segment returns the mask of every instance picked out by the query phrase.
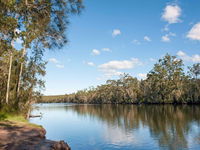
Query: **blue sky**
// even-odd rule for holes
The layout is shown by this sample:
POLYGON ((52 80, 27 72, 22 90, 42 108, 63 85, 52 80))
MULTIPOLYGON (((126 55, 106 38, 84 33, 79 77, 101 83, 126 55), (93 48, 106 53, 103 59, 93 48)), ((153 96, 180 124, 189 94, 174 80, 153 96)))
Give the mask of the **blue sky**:
POLYGON ((178 56, 178 57, 183 59, 186 66, 200 62, 200 0, 177 0, 175 1, 163 0, 84 0, 85 9, 80 16, 70 16, 70 24, 67 33, 70 42, 60 50, 56 51, 47 51, 45 54, 45 58, 48 62, 46 70, 47 74, 44 78, 46 82, 46 90, 42 92, 46 95, 64 94, 74 92, 78 90, 86 88, 90 86, 94 86, 105 83, 106 79, 115 79, 122 73, 128 73, 133 76, 140 78, 145 78, 145 75, 152 69, 153 65, 156 61, 167 53, 178 56))

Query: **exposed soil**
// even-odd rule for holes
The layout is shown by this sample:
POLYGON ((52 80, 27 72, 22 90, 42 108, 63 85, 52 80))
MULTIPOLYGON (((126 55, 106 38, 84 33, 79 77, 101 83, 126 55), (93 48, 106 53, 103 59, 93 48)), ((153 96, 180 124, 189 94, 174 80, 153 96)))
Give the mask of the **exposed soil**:
POLYGON ((45 138, 46 130, 41 127, 36 127, 25 124, 20 124, 12 122, 7 121, 5 122, 0 122, 0 150, 70 150, 70 148, 67 143, 66 143, 63 141, 56 142, 54 141, 48 140, 45 138))

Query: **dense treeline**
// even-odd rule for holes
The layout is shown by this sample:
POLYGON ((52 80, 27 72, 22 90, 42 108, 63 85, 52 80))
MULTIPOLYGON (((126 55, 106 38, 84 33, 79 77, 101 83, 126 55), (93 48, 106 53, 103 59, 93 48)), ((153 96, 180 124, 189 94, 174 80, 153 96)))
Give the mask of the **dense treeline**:
POLYGON ((82 4, 82 0, 0 0, 0 112, 7 112, 26 111, 32 102, 40 96, 40 89, 44 87, 44 82, 41 77, 45 75, 45 66, 46 62, 43 61, 43 54, 45 50, 52 49, 61 48, 67 41, 66 33, 65 32, 67 27, 69 15, 79 13, 83 7, 82 4))
POLYGON ((129 75, 125 74, 117 80, 108 80, 105 85, 96 86, 98 87, 79 91, 75 93, 63 96, 51 97, 51 96, 43 98, 42 102, 63 102, 86 103, 99 103, 97 104, 106 103, 115 103, 113 104, 122 103, 171 103, 175 104, 182 103, 200 103, 200 63, 195 64, 189 68, 188 66, 188 71, 184 70, 184 66, 182 61, 174 56, 167 55, 161 59, 156 63, 151 71, 147 74, 147 78, 144 80, 139 80, 129 75))

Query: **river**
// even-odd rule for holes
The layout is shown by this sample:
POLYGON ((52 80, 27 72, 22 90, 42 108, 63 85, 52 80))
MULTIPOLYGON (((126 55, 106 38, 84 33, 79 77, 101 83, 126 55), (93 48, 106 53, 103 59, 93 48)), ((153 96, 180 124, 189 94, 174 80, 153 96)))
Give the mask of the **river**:
POLYGON ((176 150, 200 150, 200 105, 180 105, 176 106, 168 105, 106 105, 73 104, 65 103, 57 104, 54 103, 50 104, 35 104, 32 114, 38 115, 38 114, 42 113, 42 118, 31 118, 29 122, 41 125, 47 130, 46 138, 53 140, 63 140, 68 143, 73 150, 136 150, 176 150))

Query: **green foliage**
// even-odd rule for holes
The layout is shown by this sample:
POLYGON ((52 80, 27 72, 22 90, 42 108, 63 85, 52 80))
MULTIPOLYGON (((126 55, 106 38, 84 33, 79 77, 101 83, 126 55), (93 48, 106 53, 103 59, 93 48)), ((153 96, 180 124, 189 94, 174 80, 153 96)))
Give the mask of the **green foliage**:
POLYGON ((17 98, 16 88, 17 88, 19 69, 20 65, 20 61, 21 55, 20 57, 20 52, 15 50, 14 52, 13 50, 13 56, 11 75, 10 85, 9 94, 9 105, 5 104, 5 97, 7 80, 8 72, 9 54, 8 56, 6 52, 1 58, 0 63, 0 90, 1 88, 0 97, 1 101, 0 102, 0 108, 6 112, 14 112, 18 110, 21 111, 26 111, 29 109, 29 105, 34 98, 35 97, 37 97, 37 91, 35 91, 35 88, 39 86, 43 88, 44 85, 40 78, 41 76, 45 75, 45 66, 44 68, 45 62, 41 61, 43 60, 38 61, 36 57, 39 57, 35 54, 32 54, 30 59, 28 56, 24 62, 24 67, 21 81, 22 85, 20 88, 20 93, 17 98))
POLYGON ((139 80, 126 74, 122 76, 117 80, 109 80, 103 85, 88 89, 80 91, 72 94, 60 96, 49 96, 43 97, 43 100, 39 102, 63 102, 86 103, 97 103, 99 104, 104 103, 121 104, 125 103, 138 104, 144 103, 155 104, 164 104, 168 103, 172 104, 195 103, 200 103, 200 64, 195 64, 191 67, 189 69, 188 75, 184 72, 182 60, 178 59, 174 56, 167 55, 161 59, 155 64, 153 68, 147 75, 147 79, 143 80, 139 80))
POLYGON ((0 113, 0 121, 5 120, 7 117, 5 113, 0 113))
POLYGON ((12 0, 0 0, 0 110, 3 112, 26 112, 29 110, 29 106, 37 99, 41 98, 40 90, 45 87, 42 78, 45 74, 45 68, 46 62, 43 61, 43 54, 45 50, 60 48, 67 43, 67 38, 66 31, 69 21, 68 19, 70 14, 79 14, 83 7, 81 0, 12 0), (14 45, 17 39, 22 40, 21 46, 24 48, 18 51, 14 45), (29 55, 27 55, 27 51, 29 51, 29 55))
POLYGON ((152 101, 150 102, 161 103, 159 102, 168 103, 176 103, 180 101, 184 102, 184 99, 181 99, 181 97, 183 90, 183 84, 184 80, 186 77, 183 71, 183 64, 181 60, 176 59, 176 57, 175 56, 171 56, 167 54, 164 58, 159 60, 158 63, 155 64, 154 67, 147 76, 147 81, 146 79, 147 84, 148 92, 146 93, 149 98, 148 100, 152 101))

